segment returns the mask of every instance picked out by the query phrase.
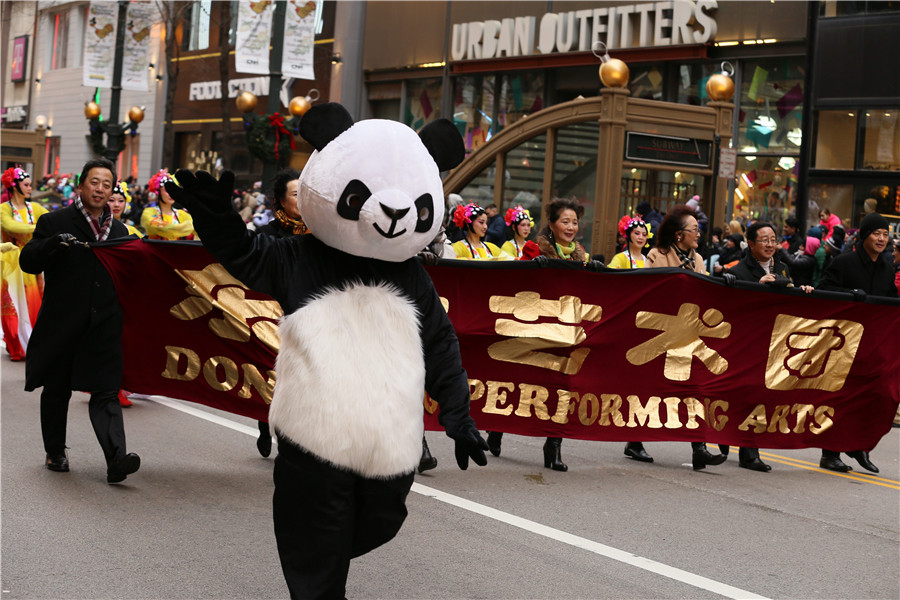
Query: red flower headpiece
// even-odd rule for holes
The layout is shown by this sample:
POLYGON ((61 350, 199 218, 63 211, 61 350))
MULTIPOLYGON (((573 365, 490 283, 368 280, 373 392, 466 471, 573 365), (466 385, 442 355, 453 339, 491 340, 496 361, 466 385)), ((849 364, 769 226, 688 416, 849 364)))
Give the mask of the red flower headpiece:
POLYGON ((474 203, 470 203, 457 206, 453 214, 453 222, 461 229, 465 229, 466 225, 471 223, 481 214, 485 213, 485 209, 474 203))
POLYGON ((11 167, 5 171, 0 179, 0 181, 5 188, 12 189, 18 182, 31 177, 25 170, 18 166, 14 167, 11 167))
POLYGON ((505 224, 509 227, 517 226, 523 220, 529 220, 533 228, 534 223, 529 211, 520 205, 517 205, 508 209, 505 214, 504 219, 505 224))
POLYGON ((174 176, 167 171, 167 169, 162 169, 152 176, 148 183, 147 188, 149 192, 157 193, 158 195, 160 189, 167 181, 171 181, 177 184, 178 183, 174 176))

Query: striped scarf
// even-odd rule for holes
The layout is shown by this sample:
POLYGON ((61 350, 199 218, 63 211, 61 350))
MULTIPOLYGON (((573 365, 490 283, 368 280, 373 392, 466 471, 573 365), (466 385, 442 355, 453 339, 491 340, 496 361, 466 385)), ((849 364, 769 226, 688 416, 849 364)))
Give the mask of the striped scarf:
POLYGON ((97 241, 106 241, 110 233, 112 220, 111 212, 108 205, 104 206, 99 222, 93 218, 89 212, 84 208, 80 195, 75 197, 74 203, 76 208, 85 218, 89 224, 94 235, 97 241))

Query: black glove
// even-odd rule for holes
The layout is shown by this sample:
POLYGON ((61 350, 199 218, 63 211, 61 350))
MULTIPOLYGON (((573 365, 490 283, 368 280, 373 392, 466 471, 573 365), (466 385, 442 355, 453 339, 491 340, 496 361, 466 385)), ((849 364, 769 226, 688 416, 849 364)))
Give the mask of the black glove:
POLYGON ((488 448, 487 442, 481 436, 472 418, 467 416, 463 421, 446 428, 447 435, 455 440, 455 454, 458 465, 461 470, 467 470, 470 457, 478 466, 485 466, 487 462, 485 452, 488 448))
POLYGON ((858 288, 850 291, 853 297, 854 301, 865 301, 867 297, 867 293, 863 290, 858 288))
POLYGON ((536 264, 541 268, 549 266, 550 262, 549 258, 543 255, 538 255, 531 261, 536 264))
POLYGON ((733 287, 737 279, 735 275, 731 273, 723 273, 723 277, 724 281, 729 287, 733 287))
POLYGON ((224 171, 220 179, 216 180, 212 175, 204 171, 197 171, 196 175, 187 170, 180 170, 174 175, 180 184, 168 180, 165 185, 168 192, 172 198, 187 208, 189 212, 205 211, 209 213, 218 214, 226 213, 233 210, 232 197, 234 186, 234 173, 230 171, 224 171))
POLYGON ((416 258, 426 266, 434 266, 438 264, 440 257, 436 254, 428 250, 424 250, 418 254, 416 258))
POLYGON ((593 272, 599 272, 605 269, 605 264, 601 261, 596 260, 592 260, 585 263, 584 268, 585 270, 593 272))
POLYGON ((58 245, 66 248, 70 248, 76 245, 88 245, 83 242, 80 242, 73 234, 69 233, 60 233, 56 235, 58 245))

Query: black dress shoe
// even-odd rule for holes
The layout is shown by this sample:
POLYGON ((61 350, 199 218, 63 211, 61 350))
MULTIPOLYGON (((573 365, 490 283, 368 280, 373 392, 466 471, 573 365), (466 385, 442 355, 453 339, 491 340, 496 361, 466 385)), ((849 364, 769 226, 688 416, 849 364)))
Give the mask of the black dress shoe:
POLYGON ((489 450, 494 457, 499 457, 501 453, 501 444, 503 433, 499 432, 488 431, 487 442, 489 450))
POLYGON ((740 461, 739 464, 740 467, 756 471, 763 472, 767 472, 771 470, 771 466, 765 463, 764 463, 760 458, 756 457, 752 459, 745 461, 740 461))
POLYGON ((68 460, 64 452, 60 454, 46 454, 46 468, 52 471, 61 472, 69 472, 70 469, 68 460))
POLYGON ((422 453, 418 467, 418 472, 421 473, 427 470, 436 468, 438 462, 436 458, 432 456, 425 439, 423 436, 422 449, 423 447, 422 453))
POLYGON ((716 466, 724 462, 727 458, 724 454, 713 455, 708 450, 705 443, 692 443, 693 452, 692 457, 692 465, 694 470, 702 470, 708 465, 716 466))
POLYGON ((118 483, 125 480, 128 475, 132 474, 138 470, 140 466, 140 457, 134 453, 129 453, 124 456, 108 463, 107 479, 108 483, 118 483))
POLYGON ((724 445, 719 443, 718 447, 720 451, 720 453, 727 457, 729 454, 730 450, 730 446, 726 444, 724 445))
POLYGON ((262 457, 269 457, 272 449, 272 439, 270 430, 267 423, 259 422, 258 424, 260 432, 256 444, 259 452, 262 457))
POLYGON ((653 459, 645 450, 641 442, 628 442, 624 450, 624 454, 628 457, 641 462, 653 463, 653 459))
POLYGON ((820 468, 821 468, 838 472, 847 472, 853 470, 850 466, 841 461, 839 457, 823 456, 820 460, 820 468))
POLYGON ((877 473, 879 472, 879 469, 870 461, 868 452, 859 450, 859 451, 847 452, 847 455, 854 459, 858 462, 860 466, 872 472, 877 473))

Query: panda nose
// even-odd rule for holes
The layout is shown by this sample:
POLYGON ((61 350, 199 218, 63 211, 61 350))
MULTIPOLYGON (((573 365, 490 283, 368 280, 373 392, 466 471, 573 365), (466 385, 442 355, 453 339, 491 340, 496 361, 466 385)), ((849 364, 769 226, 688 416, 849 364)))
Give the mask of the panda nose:
POLYGON ((398 209, 394 209, 387 206, 382 203, 379 203, 383 211, 392 221, 396 221, 403 218, 409 211, 409 208, 398 209))

